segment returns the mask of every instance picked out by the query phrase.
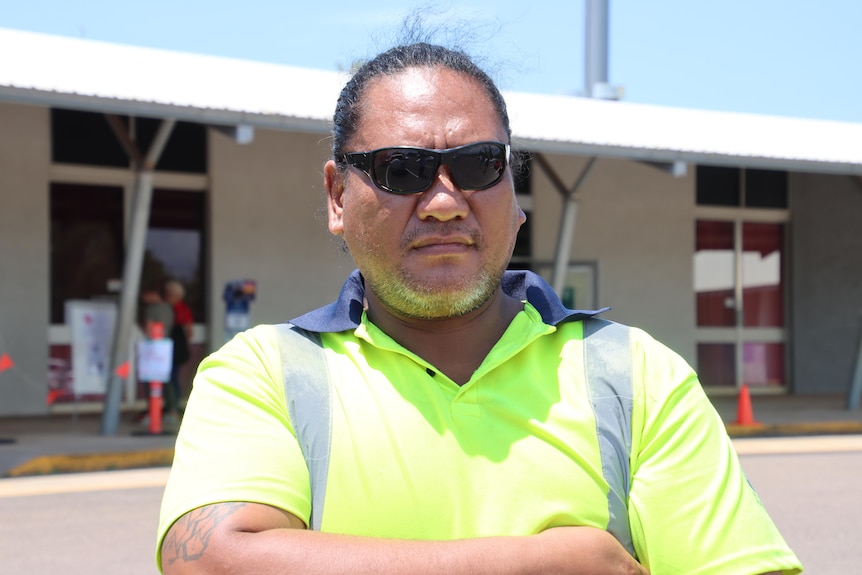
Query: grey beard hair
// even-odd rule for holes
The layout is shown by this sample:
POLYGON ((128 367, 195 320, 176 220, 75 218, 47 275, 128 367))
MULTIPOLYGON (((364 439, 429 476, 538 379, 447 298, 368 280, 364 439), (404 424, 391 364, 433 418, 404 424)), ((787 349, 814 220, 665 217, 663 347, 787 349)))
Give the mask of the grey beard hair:
POLYGON ((492 273, 483 268, 473 282, 462 281, 451 290, 442 291, 431 288, 414 287, 418 283, 402 270, 397 276, 380 278, 372 284, 368 282, 378 299, 390 310, 403 316, 415 319, 442 319, 462 316, 478 308, 492 297, 502 277, 503 269, 497 274, 492 273))

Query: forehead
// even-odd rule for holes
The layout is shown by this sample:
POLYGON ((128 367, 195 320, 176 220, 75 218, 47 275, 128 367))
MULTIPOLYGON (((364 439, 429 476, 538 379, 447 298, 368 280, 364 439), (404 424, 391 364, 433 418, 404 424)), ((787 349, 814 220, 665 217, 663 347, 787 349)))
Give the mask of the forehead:
POLYGON ((477 80, 468 74, 441 67, 412 67, 391 75, 381 76, 369 82, 362 94, 361 112, 355 135, 357 143, 378 147, 390 145, 416 145, 430 147, 449 147, 480 140, 509 140, 502 121, 485 87, 477 80))

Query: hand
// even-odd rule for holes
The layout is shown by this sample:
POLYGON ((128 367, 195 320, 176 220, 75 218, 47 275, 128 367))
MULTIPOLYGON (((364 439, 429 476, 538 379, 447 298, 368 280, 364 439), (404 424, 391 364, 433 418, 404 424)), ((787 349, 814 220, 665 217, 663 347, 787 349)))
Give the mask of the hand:
POLYGON ((567 558, 560 573, 564 575, 649 575, 648 570, 635 560, 617 540, 608 532, 597 528, 580 526, 568 526, 549 529, 536 536, 545 539, 544 544, 548 545, 548 552, 567 558))

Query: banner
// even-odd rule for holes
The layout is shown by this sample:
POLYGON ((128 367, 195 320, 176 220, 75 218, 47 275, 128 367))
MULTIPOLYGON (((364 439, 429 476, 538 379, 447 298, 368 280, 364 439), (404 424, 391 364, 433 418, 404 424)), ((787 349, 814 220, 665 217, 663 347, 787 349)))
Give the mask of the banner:
POLYGON ((150 382, 169 382, 173 356, 173 341, 169 339, 160 339, 156 340, 142 340, 137 343, 137 373, 139 381, 150 382))
POLYGON ((65 306, 65 320, 71 331, 72 387, 75 395, 94 394, 105 394, 110 366, 110 357, 117 312, 116 304, 108 302, 98 302, 78 300, 69 300, 65 306))

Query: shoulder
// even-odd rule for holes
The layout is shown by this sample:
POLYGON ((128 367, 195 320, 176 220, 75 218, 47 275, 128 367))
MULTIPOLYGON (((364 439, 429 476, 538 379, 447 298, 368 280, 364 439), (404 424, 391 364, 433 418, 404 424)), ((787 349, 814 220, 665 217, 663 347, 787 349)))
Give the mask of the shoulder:
POLYGON ((243 381, 247 385, 250 380, 263 378, 280 380, 279 374, 281 367, 278 341, 275 326, 269 325, 260 325, 240 333, 203 359, 199 366, 196 384, 198 379, 223 380, 227 383, 231 381, 243 381), (227 376, 228 372, 236 375, 227 376))
POLYGON ((208 357, 219 359, 252 356, 262 358, 278 351, 277 326, 270 324, 260 324, 237 334, 225 343, 208 357))

